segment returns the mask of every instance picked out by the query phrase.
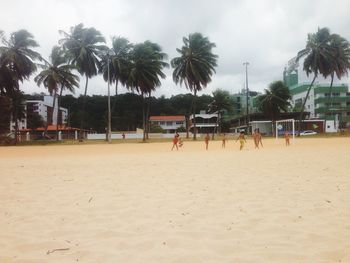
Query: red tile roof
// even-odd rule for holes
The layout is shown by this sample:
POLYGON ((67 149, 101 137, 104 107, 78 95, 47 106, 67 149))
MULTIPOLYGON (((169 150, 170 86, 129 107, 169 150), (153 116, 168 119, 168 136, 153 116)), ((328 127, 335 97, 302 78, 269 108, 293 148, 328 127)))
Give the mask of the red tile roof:
POLYGON ((150 116, 150 121, 185 121, 185 116, 181 115, 177 116, 150 116))

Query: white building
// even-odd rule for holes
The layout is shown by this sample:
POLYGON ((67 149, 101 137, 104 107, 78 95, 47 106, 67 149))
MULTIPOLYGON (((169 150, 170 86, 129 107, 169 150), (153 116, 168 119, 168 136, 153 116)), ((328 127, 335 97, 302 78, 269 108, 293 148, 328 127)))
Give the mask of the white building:
MULTIPOLYGON (((217 127, 217 117, 218 117, 217 113, 209 114, 208 114, 204 111, 200 111, 200 113, 195 115, 196 121, 196 128, 199 133, 210 133, 214 131, 217 127)), ((194 125, 193 121, 194 117, 194 115, 191 115, 190 118, 190 130, 193 131, 194 125)))
POLYGON ((181 116, 150 116, 150 118, 149 120, 151 124, 158 125, 167 133, 175 133, 177 129, 178 129, 181 127, 186 127, 186 120, 185 116, 179 115, 181 116))
MULTIPOLYGON (((43 100, 26 100, 25 105, 26 114, 29 112, 33 112, 37 113, 42 117, 43 121, 49 125, 66 124, 68 115, 68 109, 61 107, 59 109, 59 120, 57 120, 57 113, 58 109, 57 100, 53 109, 53 96, 44 96, 43 100), (52 111, 53 113, 53 119, 52 116, 52 111)), ((19 130, 27 129, 27 117, 18 121, 19 130)), ((10 126, 10 130, 14 132, 15 123, 11 122, 10 126)))

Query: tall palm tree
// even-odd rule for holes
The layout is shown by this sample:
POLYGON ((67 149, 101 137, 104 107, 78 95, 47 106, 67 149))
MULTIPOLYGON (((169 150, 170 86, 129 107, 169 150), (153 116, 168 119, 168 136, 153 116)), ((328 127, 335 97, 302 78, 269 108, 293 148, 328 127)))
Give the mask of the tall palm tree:
MULTIPOLYGON (((18 101, 19 87, 19 83, 29 79, 29 78, 36 70, 35 60, 41 59, 41 55, 32 49, 39 46, 38 45, 32 34, 25 30, 18 30, 20 31, 13 32, 7 40, 3 33, 0 33, 0 41, 2 42, 2 46, 0 46, 0 89, 2 93, 7 92, 12 98, 14 107, 19 107, 20 103, 15 102, 14 100, 18 101)), ((15 132, 18 133, 18 128, 17 121, 21 117, 17 114, 21 111, 18 109, 14 110, 13 119, 16 123, 15 132)), ((17 135, 15 139, 17 144, 17 135)))
POLYGON ((161 51, 161 47, 158 45, 149 41, 145 41, 144 43, 136 44, 133 48, 131 55, 131 62, 128 81, 127 85, 130 89, 135 90, 141 94, 143 103, 143 141, 147 140, 146 139, 146 135, 147 123, 146 119, 147 117, 145 106, 145 96, 149 96, 155 89, 161 85, 161 78, 165 78, 166 76, 163 72, 164 67, 169 65, 164 61, 167 55, 161 51))
POLYGON ((329 47, 331 54, 331 65, 329 74, 331 75, 331 83, 329 89, 329 93, 326 113, 329 113, 330 109, 331 100, 334 77, 336 75, 339 80, 344 76, 347 76, 350 68, 350 45, 348 41, 344 38, 337 34, 331 34, 330 39, 329 47))
POLYGON ((196 122, 195 118, 196 108, 196 100, 197 92, 205 88, 210 81, 212 76, 215 72, 215 68, 217 65, 217 60, 218 56, 212 53, 212 49, 215 47, 215 43, 210 42, 208 38, 199 33, 193 33, 188 36, 183 38, 183 45, 180 49, 176 49, 180 56, 172 59, 171 64, 174 69, 173 74, 173 79, 176 84, 180 83, 180 85, 184 84, 194 94, 192 106, 193 113, 194 135, 193 139, 196 140, 196 122))
MULTIPOLYGON (((57 113, 56 138, 58 141, 59 107, 59 97, 61 96, 64 89, 74 92, 75 87, 79 87, 79 77, 71 72, 76 67, 69 65, 66 57, 65 53, 61 47, 54 46, 51 53, 50 58, 51 62, 45 61, 45 63, 39 66, 43 69, 34 79, 39 87, 42 83, 46 89, 47 88, 50 94, 54 97, 53 102, 53 108, 55 110, 56 102, 56 96, 57 98, 57 113)), ((54 120, 54 110, 52 112, 51 119, 54 120)), ((46 133, 48 125, 48 121, 44 132, 46 133)))
POLYGON ((64 36, 59 42, 63 47, 66 50, 68 58, 71 64, 75 66, 81 75, 85 76, 86 80, 83 101, 82 110, 81 129, 85 128, 84 127, 84 118, 86 99, 87 92, 88 86, 88 80, 94 76, 98 74, 100 66, 100 59, 102 55, 108 48, 102 43, 105 43, 105 39, 99 31, 92 27, 90 28, 84 28, 84 25, 82 23, 70 28, 69 34, 61 30, 59 32, 64 36))
POLYGON ((214 139, 215 130, 219 134, 221 130, 220 127, 221 121, 220 123, 221 113, 225 110, 230 112, 233 108, 233 102, 230 98, 230 96, 229 92, 221 89, 217 89, 212 93, 213 95, 213 100, 209 105, 209 112, 213 113, 216 112, 217 114, 217 121, 216 128, 213 130, 212 139, 214 139))
POLYGON ((288 108, 290 104, 289 101, 291 97, 289 89, 284 85, 283 81, 276 81, 271 83, 267 89, 265 89, 265 94, 258 96, 258 102, 257 102, 259 110, 263 112, 267 116, 269 116, 273 124, 274 124, 278 117, 281 111, 287 112, 288 108))
POLYGON ((302 104, 301 110, 299 118, 298 132, 298 136, 300 135, 302 118, 303 118, 304 108, 311 89, 313 85, 315 80, 318 76, 320 74, 326 77, 330 74, 331 70, 332 59, 332 55, 331 51, 329 47, 330 41, 330 33, 328 28, 318 28, 318 31, 315 33, 310 33, 309 32, 305 49, 298 52, 297 56, 296 61, 298 61, 303 57, 305 57, 303 69, 308 77, 312 73, 314 76, 312 81, 309 87, 305 98, 302 104))
POLYGON ((125 38, 121 37, 112 37, 112 48, 105 53, 101 60, 101 66, 100 71, 102 72, 104 80, 108 82, 108 75, 110 84, 115 83, 115 95, 111 111, 112 115, 116 106, 118 91, 118 83, 120 83, 124 86, 128 85, 127 84, 130 66, 130 53, 132 48, 132 44, 125 38))

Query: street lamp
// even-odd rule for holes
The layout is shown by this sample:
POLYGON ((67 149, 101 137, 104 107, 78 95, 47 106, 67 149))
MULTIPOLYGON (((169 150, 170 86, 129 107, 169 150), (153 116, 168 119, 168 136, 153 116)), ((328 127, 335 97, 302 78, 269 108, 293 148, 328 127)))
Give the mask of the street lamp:
POLYGON ((110 52, 108 49, 107 54, 107 75, 108 93, 108 119, 107 136, 107 140, 110 144, 111 142, 111 113, 110 96, 110 69, 109 65, 110 59, 110 52))
POLYGON ((244 62, 243 65, 245 66, 246 72, 246 123, 247 128, 246 130, 248 135, 249 131, 249 97, 248 80, 248 68, 249 62, 244 62))

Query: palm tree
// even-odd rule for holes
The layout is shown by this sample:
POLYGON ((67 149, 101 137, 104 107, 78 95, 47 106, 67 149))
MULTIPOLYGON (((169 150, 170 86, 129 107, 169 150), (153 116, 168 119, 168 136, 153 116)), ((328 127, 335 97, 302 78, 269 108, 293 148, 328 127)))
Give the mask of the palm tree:
POLYGON ((348 71, 350 68, 350 46, 348 41, 344 38, 337 34, 331 34, 330 39, 329 47, 331 54, 331 65, 329 74, 331 75, 331 83, 329 89, 329 93, 326 113, 329 113, 332 94, 332 90, 334 78, 335 74, 339 80, 344 76, 348 76, 348 71))
MULTIPOLYGON (((118 95, 118 82, 125 86, 127 82, 128 78, 128 72, 130 61, 130 53, 132 49, 133 45, 125 38, 121 37, 112 37, 112 48, 110 51, 109 63, 110 75, 109 73, 110 79, 110 83, 115 83, 115 95, 118 95)), ((103 77, 106 82, 108 78, 107 65, 107 57, 105 56, 101 62, 101 69, 103 77)))
MULTIPOLYGON (((75 87, 79 87, 79 77, 71 72, 75 67, 68 64, 67 58, 65 57, 65 53, 61 47, 54 46, 51 53, 50 58, 51 62, 45 61, 45 64, 40 65, 42 70, 34 79, 38 86, 42 84, 47 88, 50 94, 54 97, 53 102, 53 109, 55 109, 57 95, 59 94, 59 96, 57 99, 57 112, 56 139, 58 140, 59 109, 59 98, 61 96, 64 89, 74 92, 75 87)), ((52 111, 51 118, 53 122, 54 115, 54 111, 52 111)), ((45 133, 46 133, 49 121, 46 123, 45 133)))
POLYGON ((193 139, 196 140, 196 122, 195 118, 196 108, 196 100, 197 92, 203 90, 211 80, 211 76, 215 73, 215 68, 217 65, 217 60, 218 56, 212 53, 212 50, 215 46, 215 44, 209 41, 208 37, 204 37, 199 33, 193 33, 188 36, 183 38, 184 45, 176 51, 181 55, 172 59, 171 64, 174 69, 173 74, 173 79, 176 84, 180 83, 180 85, 184 84, 194 94, 192 106, 193 113, 194 135, 193 139))
MULTIPOLYGON (((40 54, 33 50, 32 48, 39 47, 32 34, 25 30, 19 30, 11 34, 9 39, 6 39, 3 33, 0 33, 0 40, 3 44, 0 48, 0 89, 2 93, 7 93, 12 100, 13 107, 20 107, 19 99, 19 83, 22 83, 30 77, 36 70, 36 66, 34 61, 41 58, 40 54)), ((18 114, 22 111, 19 109, 14 109, 13 119, 16 123, 15 131, 17 135, 18 131, 18 127, 17 122, 20 117, 18 114)), ((16 144, 17 142, 17 136, 16 136, 16 144)))
POLYGON ((305 98, 302 104, 301 110, 299 118, 298 135, 300 135, 302 118, 303 118, 304 108, 311 89, 317 76, 320 74, 326 77, 330 74, 331 70, 332 58, 332 54, 330 48, 330 33, 328 28, 319 28, 316 33, 309 33, 306 45, 306 48, 298 52, 297 56, 296 61, 298 61, 303 57, 305 57, 303 69, 308 77, 312 72, 314 76, 309 87, 305 98))
POLYGON ((133 89, 140 93, 142 97, 143 105, 143 141, 147 140, 146 139, 147 119, 146 121, 147 116, 145 106, 145 96, 150 96, 152 92, 159 86, 161 85, 160 79, 166 77, 162 70, 169 65, 164 61, 167 55, 161 51, 161 47, 158 45, 149 41, 145 41, 144 43, 136 44, 133 48, 131 55, 131 62, 127 87, 133 89))
MULTIPOLYGON (((209 107, 209 111, 212 113, 217 112, 217 119, 216 132, 220 134, 221 129, 220 128, 221 123, 220 120, 221 113, 225 110, 227 111, 231 111, 233 107, 233 102, 230 98, 230 96, 229 92, 221 89, 217 89, 212 93, 213 95, 213 100, 210 104, 209 107)), ((212 135, 212 139, 214 139, 215 128, 212 135)))
POLYGON ((100 66, 100 59, 103 53, 107 50, 106 46, 101 43, 105 43, 105 39, 99 31, 92 27, 90 28, 85 28, 81 22, 80 24, 70 28, 70 33, 67 33, 61 30, 59 31, 64 37, 59 42, 63 47, 66 50, 68 58, 71 64, 75 66, 80 74, 85 76, 86 80, 82 108, 81 131, 84 127, 84 114, 85 110, 86 98, 88 86, 88 80, 94 76, 98 74, 100 66))
POLYGON ((275 81, 270 84, 268 89, 265 89, 265 94, 258 96, 257 102, 259 110, 263 112, 267 116, 269 116, 273 124, 274 124, 278 117, 281 111, 287 112, 288 107, 290 105, 289 101, 291 97, 288 87, 284 85, 283 81, 275 81))
POLYGON ((115 83, 115 94, 114 101, 112 106, 111 113, 113 114, 116 105, 118 92, 118 83, 121 83, 124 87, 127 84, 130 66, 130 53, 132 48, 132 44, 125 38, 121 37, 112 37, 112 49, 107 51, 104 55, 101 60, 101 66, 100 70, 103 75, 104 80, 108 82, 108 75, 110 83, 115 83))

